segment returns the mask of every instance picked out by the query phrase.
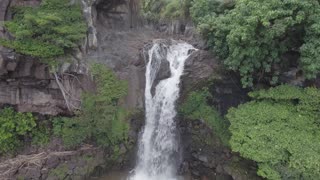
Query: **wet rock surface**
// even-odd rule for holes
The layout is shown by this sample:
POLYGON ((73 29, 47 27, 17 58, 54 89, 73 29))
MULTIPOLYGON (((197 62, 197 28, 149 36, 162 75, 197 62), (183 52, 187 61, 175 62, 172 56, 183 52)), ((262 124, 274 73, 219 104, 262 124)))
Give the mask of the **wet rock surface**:
MULTIPOLYGON (((2 64, 3 69, 0 74, 0 105, 8 105, 15 106, 18 111, 25 112, 34 112, 42 114, 53 115, 70 113, 65 103, 65 100, 57 83, 57 79, 50 73, 48 66, 36 60, 24 56, 20 56, 13 53, 9 53, 4 58, 2 64)), ((71 95, 69 101, 76 107, 80 107, 80 102, 76 99, 80 99, 81 95, 83 91, 92 89, 93 85, 86 66, 76 63, 71 64, 60 73, 59 77, 62 84, 66 91, 71 95)))
POLYGON ((214 74, 218 74, 221 70, 221 66, 219 62, 214 56, 214 55, 207 51, 203 50, 199 50, 192 52, 190 52, 191 54, 187 60, 186 59, 184 74, 182 77, 182 89, 185 90, 191 89, 197 87, 197 85, 200 85, 208 80, 214 74))
POLYGON ((257 177, 256 172, 256 167, 254 163, 240 158, 237 154, 233 154, 229 149, 222 144, 212 130, 201 120, 194 120, 184 119, 179 122, 179 127, 181 134, 182 139, 181 140, 183 147, 183 153, 184 161, 180 168, 180 174, 189 174, 193 180, 201 180, 205 179, 216 180, 260 180, 261 178, 257 177))

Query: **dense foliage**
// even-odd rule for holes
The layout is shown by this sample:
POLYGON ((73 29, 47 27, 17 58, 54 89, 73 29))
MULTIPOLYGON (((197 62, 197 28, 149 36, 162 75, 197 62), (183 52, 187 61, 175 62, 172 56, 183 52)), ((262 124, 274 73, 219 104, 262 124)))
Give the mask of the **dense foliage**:
POLYGON ((229 112, 227 116, 231 123, 230 130, 232 134, 230 142, 233 151, 239 152, 243 157, 251 159, 258 162, 259 167, 258 174, 263 177, 274 180, 281 179, 307 179, 314 180, 320 178, 320 143, 318 142, 320 138, 320 90, 313 88, 307 88, 303 89, 287 85, 283 85, 275 88, 249 93, 254 100, 245 104, 241 105, 237 108, 232 108, 229 112))
POLYGON ((190 119, 198 119, 203 120, 211 127, 214 132, 220 139, 224 145, 228 145, 229 137, 229 133, 228 129, 229 123, 219 115, 219 114, 213 107, 209 106, 207 102, 211 98, 213 97, 211 95, 206 88, 205 90, 191 92, 185 101, 180 108, 180 113, 184 116, 190 119))
POLYGON ((51 136, 52 134, 51 125, 50 121, 46 120, 37 123, 37 127, 33 129, 30 133, 30 135, 32 139, 32 144, 38 146, 42 147, 48 145, 50 141, 51 136))
POLYGON ((193 2, 191 9, 191 15, 209 44, 224 61, 225 65, 231 69, 239 72, 242 77, 242 82, 244 87, 253 86, 253 82, 262 80, 266 80, 272 83, 276 83, 279 74, 280 68, 286 68, 288 64, 293 63, 288 60, 284 60, 283 56, 287 53, 294 53, 299 54, 299 66, 303 71, 307 78, 315 78, 320 70, 319 48, 320 26, 320 5, 318 0, 307 0, 303 1, 295 0, 271 0, 267 1, 255 0, 220 1, 214 0, 198 0, 193 2))
POLYGON ((173 19, 184 19, 189 17, 189 9, 191 5, 191 0, 142 0, 142 5, 143 15, 148 19, 152 21, 159 21, 160 19, 164 20, 173 19))
POLYGON ((71 4, 69 0, 43 0, 39 7, 17 7, 14 9, 15 13, 14 19, 5 23, 6 29, 14 36, 14 40, 0 39, 0 44, 7 47, 14 49, 16 52, 35 57, 46 58, 50 58, 63 55, 68 51, 76 47, 78 42, 85 37, 85 34, 87 30, 85 22, 83 18, 80 5, 71 4))
POLYGON ((79 145, 87 140, 92 140, 102 147, 110 147, 126 141, 128 129, 128 123, 125 121, 128 115, 128 112, 119 106, 119 101, 127 92, 127 86, 125 82, 117 79, 113 72, 101 65, 94 64, 92 70, 97 86, 97 93, 87 93, 83 95, 82 102, 82 109, 76 117, 72 118, 59 118, 54 121, 54 133, 59 136, 61 136, 66 146, 70 147, 74 147, 79 145))
POLYGON ((31 113, 17 113, 11 108, 5 108, 1 110, 0 111, 0 154, 9 152, 14 150, 19 147, 22 143, 21 139, 35 127, 36 125, 35 119, 31 113))

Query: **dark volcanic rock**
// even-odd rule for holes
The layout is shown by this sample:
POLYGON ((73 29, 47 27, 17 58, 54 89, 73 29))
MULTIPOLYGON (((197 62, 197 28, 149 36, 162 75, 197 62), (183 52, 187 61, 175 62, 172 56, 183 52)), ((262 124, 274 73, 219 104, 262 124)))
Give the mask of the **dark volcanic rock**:
POLYGON ((143 52, 146 64, 148 63, 150 59, 149 54, 150 49, 152 48, 154 43, 159 43, 158 49, 157 49, 155 53, 153 53, 151 58, 153 60, 151 64, 152 67, 157 67, 154 69, 158 69, 155 75, 155 79, 153 84, 151 90, 152 95, 154 95, 156 86, 157 86, 160 81, 168 78, 171 76, 170 65, 170 64, 167 60, 167 56, 168 46, 170 46, 172 42, 170 40, 166 40, 161 39, 157 40, 154 40, 151 44, 151 42, 146 44, 144 47, 143 52))
MULTIPOLYGON (((54 76, 50 74, 48 66, 28 57, 16 55, 12 53, 8 53, 4 58, 2 62, 2 66, 3 68, 0 74, 0 105, 11 105, 16 107, 18 111, 25 112, 34 112, 51 115, 64 114, 69 113, 63 96, 54 76)), ((88 70, 84 70, 83 65, 77 65, 73 64, 60 75, 64 88, 74 97, 69 99, 72 104, 77 107, 80 107, 80 102, 75 99, 80 99, 82 91, 89 90, 93 86, 91 78, 88 75, 88 70)))
MULTIPOLYGON (((63 96, 54 76, 49 71, 48 65, 42 63, 35 59, 17 54, 12 50, 0 46, 0 106, 5 105, 15 106, 18 111, 27 112, 34 112, 51 115, 64 114, 70 113, 67 107, 63 96)), ((78 58, 78 55, 73 55, 72 62, 66 69, 64 64, 59 71, 62 84, 69 95, 68 100, 76 107, 80 107, 80 102, 79 101, 82 91, 91 89, 93 85, 91 79, 88 75, 88 69, 81 59, 78 58)), ((1 0, 0 7, 0 38, 5 37, 10 37, 3 27, 3 21, 10 20, 12 17, 11 7, 20 6, 29 6, 34 7, 39 5, 41 1, 39 0, 1 0)))
POLYGON ((209 90, 213 96, 213 99, 210 105, 214 105, 221 114, 225 114, 230 107, 236 106, 248 100, 247 94, 247 90, 242 88, 239 76, 225 69, 218 59, 211 53, 207 51, 203 50, 198 50, 194 52, 190 52, 191 54, 186 61, 184 73, 182 77, 181 86, 181 95, 180 102, 184 100, 189 92, 194 90, 198 90, 205 86, 205 87, 209 87, 209 90))
POLYGON ((179 122, 179 128, 181 133, 183 148, 184 161, 180 169, 180 174, 190 174, 193 180, 211 179, 224 180, 258 180, 262 179, 256 175, 256 167, 254 163, 240 158, 237 154, 233 154, 228 148, 221 144, 220 140, 208 126, 203 121, 199 120, 194 120, 184 119, 179 122))
POLYGON ((196 87, 202 83, 206 82, 213 74, 218 74, 221 70, 221 66, 216 58, 210 52, 202 50, 199 50, 195 52, 192 52, 188 59, 186 60, 184 74, 182 77, 182 85, 183 83, 182 89, 187 90, 191 88, 196 87))

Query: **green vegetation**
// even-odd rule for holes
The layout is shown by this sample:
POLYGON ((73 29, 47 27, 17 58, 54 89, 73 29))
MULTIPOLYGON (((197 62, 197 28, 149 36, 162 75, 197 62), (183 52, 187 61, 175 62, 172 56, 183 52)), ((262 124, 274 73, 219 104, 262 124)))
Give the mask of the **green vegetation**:
POLYGON ((180 113, 184 116, 190 119, 200 119, 205 121, 213 130, 215 134, 219 137, 221 141, 224 145, 228 146, 228 143, 230 136, 228 129, 229 123, 219 115, 219 113, 212 107, 208 105, 208 99, 212 98, 211 94, 209 93, 207 89, 203 89, 205 90, 191 92, 186 100, 182 105, 180 109, 180 113))
POLYGON ((14 153, 17 149, 25 144, 24 140, 32 138, 32 144, 39 146, 45 146, 49 143, 51 135, 51 131, 48 121, 44 121, 38 122, 37 118, 30 113, 24 113, 16 112, 11 108, 5 108, 0 111, 0 154, 10 153, 14 153))
POLYGON ((289 62, 282 58, 287 53, 295 53, 300 55, 299 60, 299 66, 303 71, 305 76, 310 79, 316 77, 320 70, 319 48, 320 43, 319 39, 320 35, 320 5, 318 0, 307 0, 303 1, 291 0, 286 1, 278 0, 260 1, 262 0, 245 0, 229 1, 207 0, 192 1, 191 15, 209 44, 231 70, 238 71, 242 77, 242 82, 244 87, 252 87, 254 82, 265 80, 273 84, 277 83, 279 73, 280 69, 288 67, 289 62))
POLYGON ((31 132, 32 144, 39 146, 45 146, 49 144, 51 135, 51 129, 49 125, 49 121, 43 121, 38 123, 36 128, 31 132))
POLYGON ((66 146, 71 147, 75 147, 88 140, 92 140, 102 147, 111 147, 115 149, 119 143, 126 142, 128 129, 128 123, 125 121, 128 115, 128 112, 119 106, 119 100, 126 94, 127 90, 126 82, 118 80, 115 76, 112 71, 99 64, 95 64, 92 68, 93 73, 97 87, 97 93, 87 93, 83 95, 82 104, 82 110, 75 118, 64 118, 56 119, 53 123, 54 128, 53 130, 55 135, 61 136, 66 146))
POLYGON ((48 177, 51 178, 65 179, 68 175, 69 169, 67 165, 68 164, 63 164, 61 165, 60 165, 54 169, 49 171, 48 177))
MULTIPOLYGON (((155 22, 169 20, 185 20, 192 19, 212 50, 218 55, 227 68, 240 74, 243 87, 254 87, 258 83, 274 86, 278 84, 279 75, 292 67, 302 71, 305 78, 310 79, 316 78, 320 71, 320 0, 165 0, 142 0, 142 13, 149 20, 155 22)), ((181 116, 191 120, 203 120, 220 139, 223 145, 229 146, 243 157, 258 162, 258 175, 264 178, 273 180, 288 179, 298 179, 317 180, 320 176, 320 90, 313 88, 300 88, 287 85, 283 85, 265 90, 260 90, 249 93, 252 101, 230 109, 225 119, 208 103, 213 99, 207 89, 191 92, 180 108, 181 116)), ((43 146, 49 143, 52 131, 55 136, 61 137, 66 147, 74 148, 88 142, 92 143, 112 151, 111 159, 116 161, 123 151, 119 145, 127 142, 129 125, 126 120, 130 113, 120 107, 120 101, 127 93, 127 84, 123 81, 118 80, 112 71, 101 65, 95 64, 91 67, 97 91, 84 93, 82 97, 82 109, 77 112, 75 117, 62 117, 53 119, 52 126, 43 122, 36 122, 36 118, 30 113, 18 113, 9 108, 0 109, 0 154, 11 152, 23 144, 23 140, 32 137, 32 144, 43 146)), ((68 0, 42 0, 41 6, 35 8, 25 7, 14 7, 14 20, 4 23, 0 22, 13 37, 12 39, 0 39, 0 44, 22 54, 40 59, 45 63, 57 63, 52 59, 69 54, 86 35, 87 28, 83 18, 79 4, 73 4, 68 0)), ((65 178, 68 170, 67 165, 62 165, 50 172, 49 176, 65 178)), ((193 135, 193 141, 210 145, 211 137, 204 138, 193 135)), ((238 162, 230 165, 231 169, 239 169, 238 162)), ((89 166, 78 171, 91 171, 93 166, 89 166)))
POLYGON ((263 1, 257 0, 160 0, 143 0, 142 3, 144 16, 154 21, 176 19, 188 19, 191 17, 206 40, 208 44, 223 61, 228 69, 238 72, 242 78, 242 83, 244 87, 253 87, 256 82, 267 82, 273 85, 277 84, 281 70, 290 68, 292 64, 296 64, 303 72, 306 79, 314 79, 320 71, 320 41, 318 40, 320 36, 320 4, 318 0, 308 0, 304 1, 290 0, 286 1, 280 0, 263 1), (295 54, 297 57, 289 59, 285 57, 289 54, 295 54))
POLYGON ((31 113, 17 113, 11 108, 5 108, 1 110, 0 111, 0 154, 7 153, 16 150, 22 143, 21 139, 35 127, 36 125, 35 119, 31 113))
POLYGON ((78 46, 78 42, 85 37, 85 34, 87 30, 85 22, 83 18, 80 5, 71 4, 69 0, 43 0, 39 7, 16 7, 14 10, 15 15, 13 20, 5 23, 6 29, 14 36, 14 40, 0 39, 0 44, 9 48, 15 49, 16 52, 35 57, 48 59, 64 55, 69 51, 78 46))
POLYGON ((17 113, 11 108, 6 108, 0 111, 0 154, 9 153, 15 150, 22 145, 24 139, 31 139, 33 145, 40 146, 45 146, 49 143, 52 134, 56 136, 61 137, 66 147, 70 148, 74 148, 86 142, 94 142, 98 145, 113 151, 114 159, 117 159, 117 155, 121 154, 118 145, 126 143, 128 135, 129 125, 126 121, 129 115, 129 112, 119 106, 119 101, 127 94, 127 86, 126 82, 117 79, 114 73, 110 70, 101 65, 95 64, 92 67, 92 72, 96 85, 96 92, 90 92, 83 94, 82 101, 82 107, 81 111, 77 112, 76 116, 72 118, 62 117, 50 121, 46 120, 37 122, 35 117, 30 113, 17 113))
POLYGON ((237 108, 231 108, 227 116, 231 123, 230 130, 232 134, 230 142, 233 151, 239 152, 243 157, 251 159, 258 162, 259 167, 258 174, 263 177, 274 180, 279 179, 309 179, 311 180, 320 178, 320 145, 318 142, 320 138, 320 90, 313 88, 307 88, 303 89, 287 85, 283 85, 275 88, 249 93, 254 100, 245 104, 241 105, 237 108))
POLYGON ((160 19, 164 20, 171 19, 184 19, 189 17, 189 9, 191 5, 191 0, 142 0, 142 5, 143 15, 148 19, 156 22, 160 20, 160 19))

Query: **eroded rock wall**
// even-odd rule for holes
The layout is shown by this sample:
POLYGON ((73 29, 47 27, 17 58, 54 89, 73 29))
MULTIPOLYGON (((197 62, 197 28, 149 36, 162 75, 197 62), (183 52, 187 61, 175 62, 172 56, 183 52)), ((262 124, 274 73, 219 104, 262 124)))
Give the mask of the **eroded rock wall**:
MULTIPOLYGON (((0 77, 0 105, 8 105, 15 106, 18 111, 25 112, 34 112, 42 114, 51 115, 65 114, 70 113, 67 107, 56 78, 50 71, 48 66, 36 60, 24 56, 20 56, 10 52, 9 56, 5 56, 2 66, 3 68, 0 77)), ((80 100, 82 91, 91 89, 94 87, 90 76, 88 76, 88 71, 85 65, 73 64, 69 64, 65 63, 60 69, 59 81, 62 83, 63 87, 68 94, 67 98, 73 106, 78 107, 80 106, 80 100)))
MULTIPOLYGON (((91 90, 94 88, 84 57, 81 47, 72 57, 62 61, 66 61, 58 70, 58 77, 67 95, 66 99, 61 92, 61 88, 57 82, 57 79, 50 70, 48 65, 42 63, 38 60, 27 56, 19 55, 12 50, 0 46, 0 106, 10 105, 16 107, 17 110, 23 112, 33 112, 43 114, 51 115, 66 114, 71 113, 64 100, 67 99, 73 107, 71 108, 75 109, 80 107, 80 101, 81 93, 85 90, 91 90)), ((39 5, 41 1, 39 0, 0 0, 0 38, 10 38, 10 34, 4 30, 3 22, 12 18, 11 8, 15 6, 30 6, 35 7, 39 5)))
POLYGON ((216 135, 214 131, 202 120, 198 120, 182 119, 179 123, 179 127, 184 148, 184 161, 180 168, 180 174, 189 174, 192 180, 261 180, 261 178, 256 175, 256 171, 257 167, 255 163, 251 161, 246 160, 242 158, 236 153, 232 153, 230 149, 224 146, 216 135))

